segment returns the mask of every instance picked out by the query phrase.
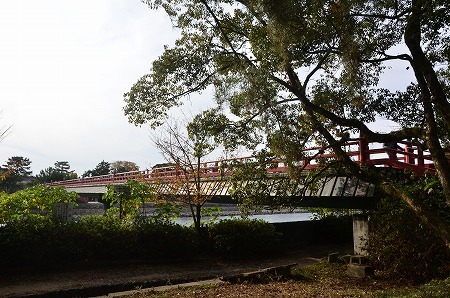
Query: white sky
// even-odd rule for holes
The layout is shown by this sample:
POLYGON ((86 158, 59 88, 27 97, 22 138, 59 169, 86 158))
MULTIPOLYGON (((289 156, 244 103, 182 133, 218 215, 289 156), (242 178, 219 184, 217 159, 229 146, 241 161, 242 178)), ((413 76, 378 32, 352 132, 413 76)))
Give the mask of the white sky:
POLYGON ((10 156, 29 157, 34 175, 58 161, 68 161, 72 169, 80 175, 93 168, 101 161, 127 160, 135 162, 143 169, 162 161, 162 157, 150 142, 150 131, 148 127, 139 128, 129 123, 122 110, 124 105, 123 96, 142 75, 148 72, 152 61, 162 54, 164 45, 173 43, 177 35, 164 11, 153 11, 138 0, 16 0, 12 1, 0 0, 0 112, 0 127, 13 124, 12 131, 0 144, 0 163, 4 164, 10 156))
MULTIPOLYGON (((9 0, 0 0, 0 112, 0 126, 13 125, 12 131, 0 144, 0 163, 4 164, 10 156, 29 157, 34 175, 58 161, 68 161, 72 168, 79 175, 93 168, 101 161, 126 160, 136 162, 142 170, 164 160, 150 141, 150 131, 148 127, 138 128, 128 122, 122 111, 124 105, 123 96, 143 74, 148 73, 152 61, 162 54, 164 45, 173 43, 177 35, 164 11, 153 11, 138 0, 9 0)), ((210 105, 210 97, 203 95, 192 98, 183 109, 191 114, 210 105)), ((405 66, 397 66, 401 73, 389 78, 384 84, 396 86, 405 74, 405 66)))

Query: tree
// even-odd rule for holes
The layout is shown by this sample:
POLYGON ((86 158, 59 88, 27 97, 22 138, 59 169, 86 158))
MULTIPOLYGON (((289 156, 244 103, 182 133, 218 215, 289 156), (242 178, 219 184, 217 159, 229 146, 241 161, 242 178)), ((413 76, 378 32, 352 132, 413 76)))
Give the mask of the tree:
POLYGON ((40 172, 36 177, 40 183, 48 183, 52 182, 72 179, 76 179, 78 176, 74 171, 70 171, 70 167, 69 162, 65 161, 56 161, 54 165, 54 167, 49 167, 40 171, 40 172))
POLYGON ((83 177, 90 177, 103 175, 107 175, 111 173, 111 164, 103 160, 92 170, 89 170, 85 172, 82 176, 83 177))
POLYGON ((6 192, 11 193, 17 191, 22 187, 18 184, 26 178, 30 176, 32 172, 30 168, 31 161, 27 158, 19 156, 14 156, 9 158, 5 165, 0 168, 1 176, 2 176, 1 183, 1 189, 6 192))
POLYGON ((138 171, 139 169, 139 167, 136 163, 128 161, 115 161, 110 164, 112 174, 113 173, 121 173, 133 171, 138 171))
MULTIPOLYGON (((188 206, 193 219, 195 227, 198 231, 201 227, 202 209, 204 205, 212 196, 204 193, 201 186, 201 178, 204 173, 205 158, 216 149, 217 145, 204 123, 210 113, 206 112, 195 117, 192 122, 187 125, 187 133, 183 133, 179 125, 175 123, 165 125, 159 135, 152 135, 153 142, 163 155, 167 162, 165 165, 171 170, 173 177, 166 179, 164 175, 158 178, 158 167, 153 167, 153 176, 157 178, 157 182, 164 186, 165 192, 169 189, 169 192, 174 194, 172 197, 176 200, 188 206)), ((214 187, 218 187, 218 184, 210 184, 214 187)), ((210 189, 211 193, 214 193, 214 189, 210 189)))
POLYGON ((67 174, 69 173, 70 167, 69 162, 65 161, 56 161, 54 165, 55 166, 55 170, 62 173, 66 175, 67 174))
POLYGON ((143 209, 145 202, 150 201, 153 196, 153 189, 149 184, 145 182, 141 182, 134 180, 128 180, 125 184, 121 185, 108 185, 106 193, 103 195, 103 199, 113 204, 119 204, 119 218, 122 220, 128 217, 135 217, 137 214, 140 205, 143 209))
MULTIPOLYGON (((130 122, 139 125, 149 121, 153 128, 163 123, 169 109, 182 103, 186 95, 204 90, 213 84, 217 106, 228 109, 234 117, 222 121, 222 129, 217 135, 225 135, 235 144, 243 144, 251 148, 263 142, 271 154, 284 159, 287 164, 293 165, 303 158, 301 149, 314 144, 333 151, 339 163, 353 175, 375 182, 407 202, 423 222, 430 227, 450 246, 449 228, 437 221, 399 185, 357 165, 345 152, 341 146, 349 133, 360 134, 372 142, 393 142, 404 139, 413 139, 421 142, 430 152, 448 204, 450 204, 450 167, 443 148, 449 144, 450 124, 449 81, 450 34, 447 1, 412 0, 392 1, 334 1, 328 0, 310 1, 228 0, 220 1, 146 0, 152 8, 164 8, 175 25, 181 29, 181 36, 172 48, 166 47, 164 53, 152 63, 151 72, 139 79, 124 96, 126 104, 124 110, 130 122), (414 74, 415 81, 402 90, 389 90, 380 85, 380 80, 389 74, 389 63, 399 61, 414 74), (379 133, 366 125, 380 117, 395 121, 401 127, 386 133, 379 133)), ((216 110, 217 117, 224 117, 228 113, 216 110)))
POLYGON ((36 177, 40 183, 49 183, 57 181, 61 181, 64 180, 64 174, 58 171, 54 168, 53 167, 49 167, 40 171, 39 174, 36 175, 36 177))
POLYGON ((21 190, 9 195, 1 194, 0 192, 0 222, 4 223, 14 219, 23 219, 29 216, 36 215, 47 216, 51 216, 56 203, 62 202, 65 203, 75 203, 78 196, 76 192, 69 192, 63 187, 52 187, 37 185, 25 190, 21 190))

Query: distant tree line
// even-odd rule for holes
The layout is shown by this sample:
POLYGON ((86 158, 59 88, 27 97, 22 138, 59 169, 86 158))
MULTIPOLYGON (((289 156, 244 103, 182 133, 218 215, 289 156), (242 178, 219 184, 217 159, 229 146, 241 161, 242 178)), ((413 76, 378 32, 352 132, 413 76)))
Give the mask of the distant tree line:
POLYGON ((136 163, 128 161, 115 161, 111 163, 107 162, 103 160, 98 164, 97 165, 94 169, 86 171, 82 176, 83 177, 90 177, 117 173, 121 173, 133 171, 137 171, 140 169, 139 168, 136 163))
POLYGON ((57 161, 54 163, 54 167, 49 167, 40 171, 40 172, 36 177, 37 181, 40 183, 47 183, 72 179, 75 179, 79 176, 72 170, 71 172, 69 162, 65 161, 57 161))
MULTIPOLYGON (((4 164, 0 166, 0 192, 13 193, 19 190, 25 189, 36 184, 47 183, 78 178, 78 174, 73 170, 70 169, 70 165, 68 161, 56 161, 53 166, 48 167, 40 171, 38 175, 32 176, 31 161, 29 158, 20 156, 14 156, 9 158, 4 164)), ((115 161, 110 163, 103 160, 93 169, 85 172, 82 176, 87 177, 132 171, 139 170, 139 168, 134 162, 126 161, 115 161)))

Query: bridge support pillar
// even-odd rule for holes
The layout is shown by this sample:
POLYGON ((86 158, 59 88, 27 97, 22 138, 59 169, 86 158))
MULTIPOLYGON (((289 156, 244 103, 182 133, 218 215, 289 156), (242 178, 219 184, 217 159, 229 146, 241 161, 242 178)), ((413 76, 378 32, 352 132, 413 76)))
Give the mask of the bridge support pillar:
POLYGON ((369 219, 367 214, 353 214, 353 234, 354 250, 354 254, 358 255, 367 256, 368 254, 369 230, 369 219))

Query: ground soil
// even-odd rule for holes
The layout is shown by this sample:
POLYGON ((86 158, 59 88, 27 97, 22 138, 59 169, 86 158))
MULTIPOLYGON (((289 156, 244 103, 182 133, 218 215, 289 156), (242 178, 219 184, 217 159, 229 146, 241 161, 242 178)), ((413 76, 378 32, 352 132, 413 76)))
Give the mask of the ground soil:
POLYGON ((34 268, 12 268, 0 276, 0 297, 79 297, 104 295, 109 293, 141 288, 201 280, 253 271, 265 268, 296 263, 302 266, 310 265, 327 256, 331 252, 350 253, 353 249, 351 242, 347 244, 311 246, 289 250, 285 253, 276 257, 252 259, 227 259, 207 258, 192 260, 175 260, 163 262, 156 262, 149 264, 135 263, 120 264, 95 264, 95 266, 84 267, 57 268, 42 270, 34 268))

